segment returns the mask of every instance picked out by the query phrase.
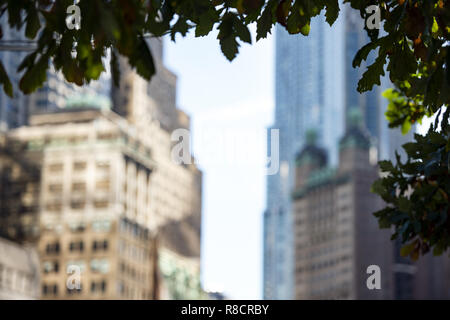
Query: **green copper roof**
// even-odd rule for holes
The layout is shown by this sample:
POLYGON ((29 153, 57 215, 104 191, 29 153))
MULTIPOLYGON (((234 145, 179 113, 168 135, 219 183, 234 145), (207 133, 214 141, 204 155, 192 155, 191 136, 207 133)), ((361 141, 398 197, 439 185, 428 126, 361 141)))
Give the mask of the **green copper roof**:
POLYGON ((346 148, 358 148, 366 150, 370 148, 370 141, 368 137, 363 133, 361 129, 357 128, 352 128, 348 130, 347 131, 347 132, 343 138, 341 140, 339 144, 339 148, 341 149, 346 148))
POLYGON ((315 189, 325 185, 338 184, 348 181, 349 176, 337 176, 337 168, 324 168, 319 170, 318 170, 311 173, 306 182, 305 186, 299 189, 295 190, 292 194, 293 199, 301 198, 302 197, 311 191, 315 189))
POLYGON ((100 109, 110 109, 111 107, 111 103, 110 99, 104 96, 100 95, 88 95, 84 94, 82 95, 76 95, 71 97, 66 100, 66 104, 65 108, 69 108, 89 107, 93 108, 92 107, 100 109))

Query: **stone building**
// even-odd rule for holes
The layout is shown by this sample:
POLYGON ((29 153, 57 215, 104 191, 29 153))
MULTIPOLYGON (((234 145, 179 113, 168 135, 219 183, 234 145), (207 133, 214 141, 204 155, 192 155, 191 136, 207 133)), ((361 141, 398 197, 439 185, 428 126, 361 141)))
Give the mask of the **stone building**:
MULTIPOLYGON (((40 170, 38 207, 34 220, 38 230, 37 246, 41 263, 41 295, 43 299, 68 298, 118 298, 149 299, 154 297, 154 280, 156 252, 149 203, 149 177, 155 165, 148 145, 136 138, 126 121, 112 112, 87 108, 83 110, 70 110, 31 116, 29 127, 21 127, 8 133, 7 138, 13 141, 20 141, 26 146, 21 155, 40 170), (69 279, 76 279, 73 288, 67 285, 69 279)), ((11 217, 3 225, 10 226, 11 217)), ((18 182, 12 181, 11 185, 19 187, 18 182)))
POLYGON ((375 163, 371 161, 369 140, 367 135, 361 126, 358 114, 353 114, 345 134, 340 141, 339 150, 339 167, 335 169, 327 166, 326 151, 314 144, 314 138, 310 137, 306 145, 296 157, 296 166, 295 189, 293 193, 295 225, 295 299, 450 299, 450 262, 447 256, 435 257, 428 253, 415 263, 399 255, 399 243, 390 240, 391 230, 379 228, 378 222, 372 213, 386 206, 380 197, 370 192, 371 184, 379 177, 379 171, 375 163), (370 275, 366 268, 372 265, 380 267, 381 289, 369 289, 366 282, 370 275))
POLYGON ((314 139, 309 138, 308 142, 296 158, 295 190, 293 194, 294 204, 295 230, 295 299, 391 299, 393 295, 391 266, 393 257, 392 246, 390 242, 389 231, 380 231, 376 218, 371 214, 382 206, 381 200, 370 192, 371 185, 378 175, 378 168, 370 162, 369 152, 370 144, 366 134, 355 123, 349 127, 340 143, 340 166, 336 169, 327 167, 326 151, 314 144, 314 139), (367 268, 371 265, 378 265, 381 270, 381 290, 369 290, 366 283, 368 277, 367 268))
MULTIPOLYGON (((162 297, 162 271, 160 267, 167 256, 178 264, 180 270, 188 272, 196 290, 199 285, 202 174, 193 162, 179 164, 172 159, 172 131, 177 128, 189 129, 189 117, 175 106, 176 77, 162 65, 162 60, 156 58, 158 74, 150 84, 133 72, 124 63, 120 88, 114 88, 114 104, 112 110, 94 105, 53 110, 30 116, 28 125, 7 132, 4 136, 5 146, 14 145, 25 162, 19 166, 31 165, 37 172, 33 179, 25 177, 32 171, 22 169, 23 181, 33 181, 35 188, 26 187, 17 176, 12 177, 6 173, 10 165, 0 165, 0 175, 8 178, 8 185, 18 189, 17 197, 22 199, 25 192, 33 193, 35 204, 28 210, 10 209, 12 202, 2 198, 1 206, 11 212, 0 219, 0 232, 17 241, 36 242, 41 262, 42 299, 156 299, 162 297), (30 218, 24 219, 18 212, 30 212, 30 218), (168 230, 176 233, 177 241, 173 241, 168 230), (183 250, 188 243, 189 250, 183 250)), ((3 147, 4 162, 14 162, 10 150, 3 147)), ((185 278, 176 277, 176 281, 185 281, 185 278)), ((179 293, 176 298, 184 298, 179 293)), ((192 289, 188 295, 193 296, 192 289)))
POLYGON ((35 299, 39 298, 40 291, 39 280, 39 262, 36 250, 30 246, 22 246, 18 244, 2 238, 0 238, 0 300, 13 300, 18 299, 22 300, 35 299))
MULTIPOLYGON (((195 164, 195 159, 190 156, 190 150, 186 150, 189 154, 190 161, 179 164, 173 159, 172 148, 179 141, 173 134, 175 129, 190 130, 190 119, 188 115, 176 107, 176 76, 163 65, 163 44, 161 40, 153 38, 149 41, 157 73, 149 83, 132 71, 123 59, 119 60, 121 73, 120 87, 112 87, 113 109, 135 127, 137 135, 143 139, 147 139, 152 151, 152 156, 157 166, 150 178, 150 204, 155 226, 159 231, 159 247, 162 251, 160 265, 165 266, 165 261, 177 261, 178 270, 187 274, 193 279, 200 279, 200 255, 202 174, 195 164), (172 237, 177 237, 176 242, 172 237), (163 256, 170 257, 166 260, 163 256)), ((189 293, 185 296, 179 293, 162 294, 161 297, 192 297, 196 292, 189 289, 189 293)), ((183 288, 182 283, 176 287, 183 288)), ((162 279, 168 279, 161 274, 162 279)), ((179 282, 180 277, 174 279, 179 282)))

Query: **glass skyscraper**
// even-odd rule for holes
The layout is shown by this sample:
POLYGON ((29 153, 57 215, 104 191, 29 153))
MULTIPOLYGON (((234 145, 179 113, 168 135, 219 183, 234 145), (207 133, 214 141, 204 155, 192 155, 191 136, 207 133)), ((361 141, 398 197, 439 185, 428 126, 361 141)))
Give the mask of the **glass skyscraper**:
MULTIPOLYGON (((341 5, 340 17, 331 28, 322 16, 312 19, 310 36, 288 34, 283 27, 276 26, 276 41, 275 118, 272 128, 280 129, 280 169, 277 175, 268 176, 267 186, 267 206, 264 216, 264 236, 263 295, 265 299, 289 299, 293 297, 294 282, 293 277, 294 258, 291 207, 291 192, 293 187, 295 154, 300 150, 305 141, 305 134, 308 129, 314 129, 318 135, 318 143, 327 150, 330 165, 336 166, 338 162, 338 142, 344 133, 346 113, 352 108, 360 108, 366 127, 372 138, 374 156, 385 159, 393 156, 392 148, 400 145, 399 139, 404 141, 410 137, 401 137, 389 130, 384 115, 388 102, 380 95, 390 84, 387 78, 383 79, 381 86, 363 94, 356 92, 357 84, 365 68, 352 68, 352 61, 358 49, 368 42, 364 24, 358 12, 345 5, 341 5), (393 136, 398 139, 390 144, 393 136)), ((367 59, 369 64, 375 58, 373 54, 367 59)))

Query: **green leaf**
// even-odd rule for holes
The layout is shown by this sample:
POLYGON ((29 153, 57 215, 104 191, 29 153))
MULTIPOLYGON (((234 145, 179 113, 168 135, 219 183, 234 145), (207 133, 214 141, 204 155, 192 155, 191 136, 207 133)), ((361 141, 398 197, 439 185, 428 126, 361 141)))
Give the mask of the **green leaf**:
POLYGON ((380 169, 384 172, 390 172, 394 171, 394 167, 391 161, 385 160, 378 162, 380 169))
POLYGON ((379 85, 381 84, 380 80, 381 76, 385 75, 384 69, 384 65, 386 60, 386 55, 379 55, 373 64, 369 66, 363 74, 362 78, 359 80, 357 90, 361 93, 366 91, 370 91, 375 84, 379 85))
POLYGON ((326 20, 330 26, 335 22, 338 17, 340 9, 338 0, 329 0, 328 2, 327 0, 326 10, 325 17, 326 15, 326 20))
POLYGON ((270 34, 271 29, 273 24, 273 21, 272 6, 275 1, 269 1, 266 5, 260 17, 257 21, 257 34, 256 39, 257 41, 262 38, 266 38, 268 33, 270 34))
POLYGON ((236 17, 236 19, 234 19, 234 27, 239 38, 243 41, 247 43, 251 44, 251 36, 250 32, 248 28, 244 23, 243 21, 236 17))
POLYGON ((411 127, 411 122, 408 117, 407 120, 406 118, 402 125, 401 132, 402 130, 402 134, 406 134, 410 131, 411 127))
POLYGON ((372 41, 360 48, 356 54, 351 65, 355 68, 360 66, 362 61, 367 59, 368 56, 370 52, 374 50, 382 44, 383 40, 385 40, 385 36, 384 38, 380 38, 375 41, 372 41))
POLYGON ((400 255, 403 257, 405 257, 409 256, 414 249, 415 247, 415 243, 413 242, 409 244, 403 246, 400 251, 400 255))
POLYGON ((185 37, 189 30, 190 26, 187 22, 186 19, 179 17, 177 21, 173 26, 171 32, 171 40, 174 41, 175 41, 175 39, 176 33, 180 33, 183 37, 185 37))
POLYGON ((306 24, 300 28, 300 33, 301 33, 305 36, 309 35, 310 29, 310 24, 308 24, 310 23, 306 24))
POLYGON ((221 49, 226 58, 230 61, 232 61, 236 56, 238 52, 238 49, 239 45, 234 36, 232 35, 219 40, 220 41, 221 49))
POLYGON ((145 79, 149 81, 156 71, 154 64, 152 55, 145 39, 141 35, 137 40, 136 49, 132 51, 132 53, 129 58, 130 65, 136 68, 137 73, 145 79))
POLYGON ((34 91, 43 85, 47 78, 47 71, 49 64, 49 59, 48 55, 44 55, 40 57, 37 63, 30 67, 25 73, 22 77, 19 83, 20 88, 26 95, 34 91))
POLYGON ((13 92, 12 85, 4 67, 2 62, 0 60, 0 84, 2 84, 5 92, 8 96, 12 98, 13 96, 13 92))
POLYGON ((229 61, 231 61, 237 56, 238 50, 239 45, 236 39, 234 32, 234 28, 235 14, 231 13, 228 13, 224 15, 222 22, 219 26, 219 32, 217 37, 220 43, 222 52, 229 61))
POLYGON ((398 206, 400 211, 406 213, 410 211, 412 206, 411 201, 404 197, 400 197, 398 200, 398 206))
POLYGON ((41 27, 38 11, 34 8, 28 12, 28 15, 26 20, 27 22, 25 33, 26 37, 30 39, 34 39, 36 36, 41 27))

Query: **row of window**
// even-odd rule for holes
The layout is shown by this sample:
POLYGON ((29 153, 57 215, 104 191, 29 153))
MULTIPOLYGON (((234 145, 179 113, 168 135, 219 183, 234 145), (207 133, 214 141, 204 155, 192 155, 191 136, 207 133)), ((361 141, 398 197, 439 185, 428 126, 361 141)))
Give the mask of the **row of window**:
POLYGON ((134 280, 136 280, 140 282, 145 283, 148 281, 148 277, 147 272, 140 272, 133 267, 134 266, 129 265, 126 263, 122 262, 121 264, 120 262, 120 271, 122 274, 127 276, 134 280))
MULTIPOLYGON (((61 201, 54 201, 46 204, 46 210, 48 211, 57 212, 62 210, 62 205, 61 201)), ((78 210, 84 209, 86 204, 86 200, 72 200, 70 204, 71 209, 78 210)), ((102 209, 107 208, 109 204, 108 200, 101 199, 103 200, 94 200, 93 205, 95 209, 102 209)))
MULTIPOLYGON (((91 225, 92 231, 97 232, 108 232, 111 230, 111 226, 112 224, 110 220, 95 220, 97 221, 93 221, 91 225)), ((87 223, 83 221, 74 221, 68 223, 68 226, 71 232, 77 233, 85 231, 87 227, 87 223)), ((61 224, 54 224, 50 223, 45 225, 45 229, 49 231, 55 231, 60 234, 63 230, 63 225, 61 224)))
MULTIPOLYGON (((92 251, 104 251, 108 250, 109 244, 108 240, 96 240, 92 242, 92 251)), ((81 252, 83 252, 85 247, 83 241, 73 241, 69 243, 69 251, 72 252, 76 251, 81 252)), ((53 243, 48 243, 46 246, 46 253, 49 254, 56 254, 60 253, 60 246, 59 242, 55 242, 53 243)))
MULTIPOLYGON (((75 182, 74 184, 73 182, 71 188, 72 192, 85 192, 87 188, 86 183, 84 182, 75 182)), ((63 184, 61 183, 53 183, 48 185, 48 190, 52 193, 58 193, 56 194, 62 193, 63 189, 63 184)), ((103 190, 109 190, 110 186, 110 181, 108 180, 98 180, 95 185, 96 189, 103 190)))
MULTIPOLYGON (((92 259, 90 263, 91 272, 107 274, 109 270, 109 261, 106 259, 92 259)), ((52 273, 58 273, 60 269, 58 261, 44 261, 43 264, 43 271, 45 274, 52 273)), ((74 271, 70 271, 74 266, 78 268, 80 272, 84 272, 86 268, 86 264, 84 260, 79 260, 75 261, 68 261, 67 266, 68 273, 72 272, 74 271)))
MULTIPOLYGON (((104 294, 106 292, 107 288, 107 283, 104 279, 100 281, 93 281, 91 282, 90 291, 92 293, 100 293, 104 294)), ((42 287, 42 292, 43 296, 57 296, 59 291, 59 288, 57 284, 44 284, 42 287)), ((67 287, 66 290, 67 294, 81 294, 83 291, 83 287, 81 284, 80 287, 71 289, 67 287)))
MULTIPOLYGON (((60 172, 62 171, 64 167, 62 163, 55 163, 48 165, 48 170, 53 173, 60 172)), ((85 170, 87 166, 86 162, 77 161, 73 163, 73 170, 76 171, 80 171, 85 170)), ((99 161, 95 164, 97 169, 105 170, 109 170, 110 166, 109 162, 105 161, 99 161)))

